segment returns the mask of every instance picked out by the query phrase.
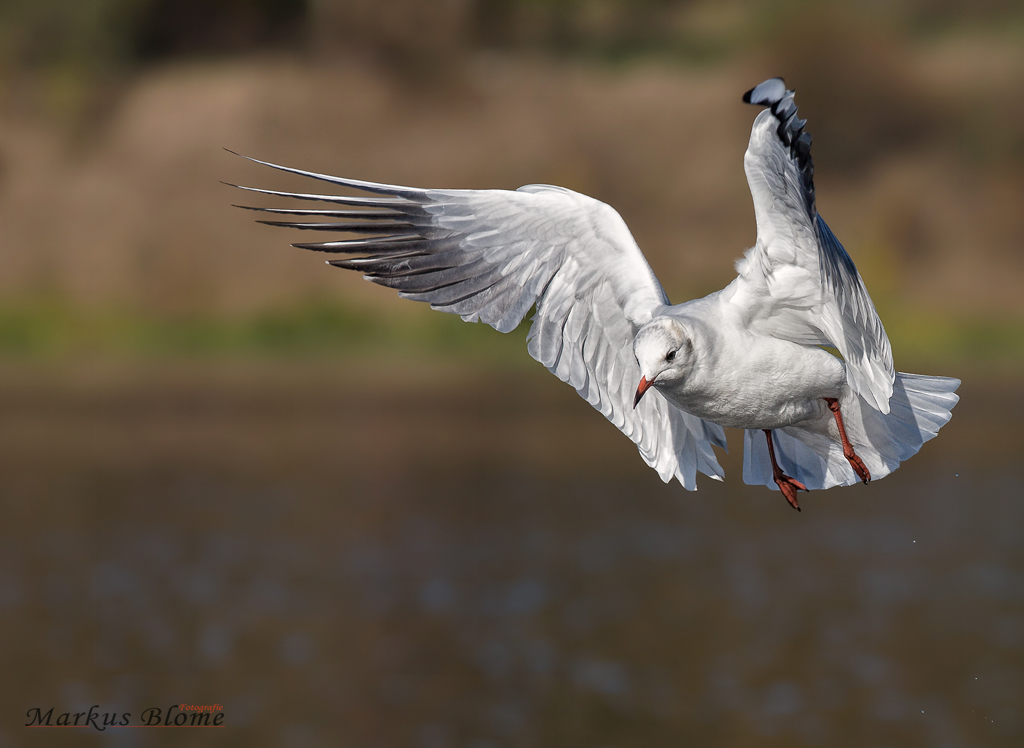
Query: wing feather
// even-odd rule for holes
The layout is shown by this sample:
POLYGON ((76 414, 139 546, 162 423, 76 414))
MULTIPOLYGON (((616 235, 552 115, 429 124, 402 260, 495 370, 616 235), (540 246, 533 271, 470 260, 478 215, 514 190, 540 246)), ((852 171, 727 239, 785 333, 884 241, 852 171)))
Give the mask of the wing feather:
POLYGON ((803 344, 833 345, 845 358, 849 386, 882 413, 888 413, 895 375, 890 344, 872 301, 852 260, 816 210, 810 135, 803 132, 805 121, 797 118, 792 91, 786 89, 783 80, 775 78, 758 85, 743 97, 746 102, 769 107, 756 117, 743 163, 754 202, 758 236, 756 244, 737 265, 746 292, 733 297, 750 309, 752 329, 803 344))
POLYGON ((304 210, 273 208, 250 208, 274 213, 342 220, 317 222, 263 221, 270 225, 314 231, 334 231, 358 238, 292 245, 303 249, 360 256, 328 261, 333 266, 363 272, 368 280, 398 290, 402 297, 429 303, 434 309, 458 314, 466 321, 482 321, 505 333, 514 329, 535 306, 528 342, 528 352, 610 420, 636 444, 645 461, 666 481, 676 478, 688 489, 695 490, 697 470, 716 478, 723 474, 710 445, 725 446, 723 429, 673 407, 658 392, 649 393, 634 410, 632 399, 640 372, 631 348, 636 331, 669 301, 618 213, 603 203, 563 188, 532 184, 517 190, 428 190, 347 179, 255 161, 270 167, 375 195, 354 197, 243 188, 258 194, 340 204, 361 210, 304 210))

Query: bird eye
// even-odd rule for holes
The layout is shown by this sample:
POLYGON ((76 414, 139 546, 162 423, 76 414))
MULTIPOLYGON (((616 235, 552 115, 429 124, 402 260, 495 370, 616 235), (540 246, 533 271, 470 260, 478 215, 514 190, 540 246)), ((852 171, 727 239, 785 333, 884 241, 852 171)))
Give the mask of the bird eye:
POLYGON ((668 352, 665 357, 666 361, 671 362, 673 361, 676 355, 676 351, 672 351, 668 352))

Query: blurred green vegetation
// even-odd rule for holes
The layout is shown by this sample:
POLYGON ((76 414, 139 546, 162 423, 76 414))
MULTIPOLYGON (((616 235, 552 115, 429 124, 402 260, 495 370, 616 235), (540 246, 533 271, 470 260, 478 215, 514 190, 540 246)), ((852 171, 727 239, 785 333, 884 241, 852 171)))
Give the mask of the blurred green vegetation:
POLYGON ((0 355, 7 358, 118 355, 134 357, 287 356, 342 357, 394 350, 410 351, 421 356, 497 360, 525 357, 527 324, 504 336, 483 325, 464 324, 458 317, 422 310, 392 317, 321 298, 312 298, 296 304, 264 310, 247 316, 221 317, 209 315, 161 315, 148 311, 107 308, 88 310, 56 298, 0 306, 0 355))
MULTIPOLYGON (((510 334, 502 335, 485 325, 463 323, 458 317, 422 309, 402 314, 384 314, 325 298, 312 298, 303 302, 262 311, 246 316, 220 317, 209 315, 158 315, 151 312, 114 309, 85 311, 56 299, 0 306, 0 357, 8 359, 92 356, 230 358, 342 358, 391 353, 421 357, 514 365, 530 361, 526 350, 527 320, 510 334)), ((888 311, 882 315, 897 355, 897 366, 904 371, 948 365, 1018 369, 1024 362, 1024 319, 997 319, 987 315, 938 317, 888 311)))

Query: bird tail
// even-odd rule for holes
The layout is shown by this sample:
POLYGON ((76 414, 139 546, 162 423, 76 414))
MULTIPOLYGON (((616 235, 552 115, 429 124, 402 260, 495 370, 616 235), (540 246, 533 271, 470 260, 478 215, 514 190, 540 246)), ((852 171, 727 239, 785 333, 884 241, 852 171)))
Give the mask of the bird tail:
MULTIPOLYGON (((880 479, 897 469, 901 462, 916 454, 924 443, 936 436, 940 428, 950 420, 952 409, 960 398, 954 393, 960 384, 958 379, 901 373, 897 373, 888 414, 882 414, 853 392, 840 399, 842 416, 849 441, 870 472, 872 480, 880 479)), ((805 484, 808 489, 824 489, 839 485, 850 485, 860 480, 844 457, 837 427, 830 413, 828 417, 773 430, 776 455, 779 465, 787 475, 805 484)), ((762 431, 747 429, 744 438, 744 482, 750 485, 765 485, 776 490, 766 440, 762 431)))

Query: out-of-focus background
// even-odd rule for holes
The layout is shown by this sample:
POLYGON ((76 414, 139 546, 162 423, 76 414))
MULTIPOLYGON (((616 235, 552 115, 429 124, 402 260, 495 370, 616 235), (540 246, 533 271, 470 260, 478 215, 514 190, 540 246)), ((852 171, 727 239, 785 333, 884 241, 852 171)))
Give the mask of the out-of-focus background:
POLYGON ((1024 507, 1021 503, 1024 396, 1024 8, 1007 0, 867 3, 748 0, 8 0, 0 4, 0 635, 0 746, 65 744, 65 733, 23 727, 27 709, 130 711, 182 703, 224 705, 224 731, 84 730, 72 740, 103 745, 411 746, 418 748, 525 746, 1013 746, 1024 738, 1024 507), (659 482, 623 436, 525 354, 524 328, 508 336, 414 305, 287 245, 300 237, 256 224, 232 202, 266 204, 219 181, 286 190, 304 185, 221 150, 330 173, 423 186, 514 188, 524 183, 553 182, 603 199, 621 212, 674 302, 719 289, 756 233, 741 161, 755 109, 739 103, 743 90, 774 74, 787 78, 813 134, 819 209, 856 260, 890 333, 899 370, 961 377, 962 402, 937 440, 884 482, 804 495, 799 516, 774 491, 742 485, 737 433, 723 486, 703 479, 695 495, 659 482))

